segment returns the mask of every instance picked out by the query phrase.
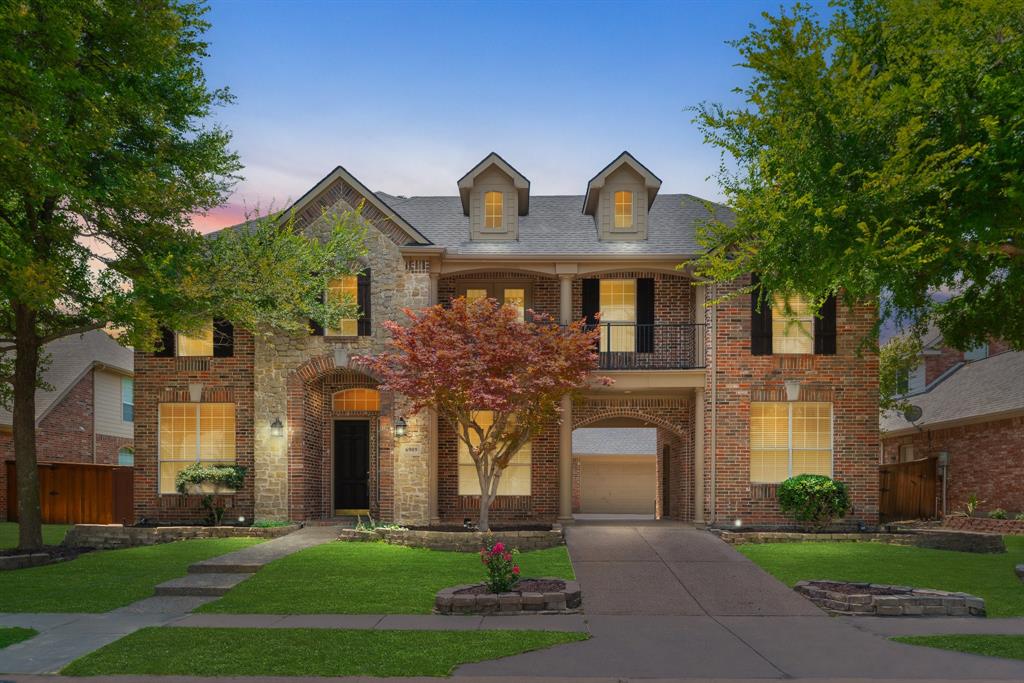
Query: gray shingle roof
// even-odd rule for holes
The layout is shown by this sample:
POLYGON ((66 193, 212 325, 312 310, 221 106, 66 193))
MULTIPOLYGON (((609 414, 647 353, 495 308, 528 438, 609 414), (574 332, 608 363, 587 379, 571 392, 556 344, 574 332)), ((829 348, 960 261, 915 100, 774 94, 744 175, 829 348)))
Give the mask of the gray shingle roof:
MULTIPOLYGON (((531 196, 529 214, 519 217, 519 239, 515 241, 470 241, 469 217, 464 215, 460 198, 455 196, 398 197, 384 193, 376 194, 381 199, 436 245, 446 247, 450 253, 461 255, 543 255, 547 254, 628 256, 633 255, 681 254, 689 255, 701 252, 696 240, 696 227, 710 215, 703 201, 690 195, 680 194, 670 195, 658 194, 650 211, 646 240, 634 242, 625 241, 601 242, 593 216, 582 214, 583 195, 531 196)), ((733 214, 723 205, 716 205, 716 217, 731 222, 733 214)))
POLYGON ((573 453, 583 455, 593 454, 610 455, 656 455, 656 436, 657 430, 653 428, 580 428, 573 431, 573 453))
MULTIPOLYGON (((943 380, 935 384, 926 392, 909 397, 910 403, 919 406, 923 412, 922 419, 913 424, 923 428, 933 427, 948 422, 997 414, 1024 409, 1024 352, 1006 352, 964 364, 943 380)), ((880 427, 883 432, 899 431, 915 428, 901 414, 888 411, 880 416, 880 427)))
MULTIPOLYGON (((95 363, 133 374, 133 351, 120 345, 102 330, 93 330, 84 334, 65 337, 51 342, 44 347, 44 353, 50 354, 50 364, 43 374, 44 381, 53 387, 53 391, 36 390, 36 419, 37 423, 95 363)), ((12 424, 12 415, 9 409, 0 406, 0 424, 8 425, 12 424)))

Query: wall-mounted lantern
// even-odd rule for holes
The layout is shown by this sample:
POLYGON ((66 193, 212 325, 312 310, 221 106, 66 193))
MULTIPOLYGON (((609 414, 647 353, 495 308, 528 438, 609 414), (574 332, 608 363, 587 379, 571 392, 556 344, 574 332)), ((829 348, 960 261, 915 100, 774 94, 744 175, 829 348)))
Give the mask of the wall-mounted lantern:
POLYGON ((786 380, 784 381, 787 400, 792 402, 794 401, 798 401, 800 397, 801 384, 799 380, 786 380))
POLYGON ((279 417, 275 417, 270 426, 270 435, 273 437, 280 437, 284 436, 284 427, 282 422, 279 417))
POLYGON ((400 438, 405 436, 407 429, 407 424, 404 417, 400 417, 396 420, 394 431, 396 437, 400 438))

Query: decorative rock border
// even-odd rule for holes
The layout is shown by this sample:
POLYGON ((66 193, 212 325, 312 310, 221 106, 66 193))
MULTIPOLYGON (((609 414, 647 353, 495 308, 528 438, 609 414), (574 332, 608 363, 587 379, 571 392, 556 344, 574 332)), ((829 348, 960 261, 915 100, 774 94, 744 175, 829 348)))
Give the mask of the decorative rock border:
POLYGON ((1024 535, 1024 520, 1006 519, 997 519, 961 516, 947 516, 943 521, 943 526, 948 529, 980 532, 997 533, 1003 535, 1024 535))
POLYGON ((878 584, 815 580, 798 582, 794 587, 797 592, 807 597, 818 606, 831 613, 852 616, 960 616, 985 617, 986 612, 984 599, 969 594, 878 584), (835 590, 840 587, 851 588, 852 592, 835 590), (856 588, 863 588, 863 592, 856 592, 856 588))
POLYGON ((63 558, 53 559, 48 553, 32 553, 26 554, 0 556, 0 571, 5 570, 14 570, 42 565, 64 560, 63 558))
POLYGON ((977 553, 1003 553, 1007 551, 1001 536, 997 534, 955 530, 927 528, 928 529, 907 529, 894 533, 870 532, 822 533, 810 533, 771 531, 743 531, 711 530, 728 544, 761 543, 821 542, 873 542, 925 548, 977 553))
POLYGON ((524 551, 544 549, 564 545, 564 537, 561 530, 557 529, 542 531, 533 530, 521 531, 465 532, 421 530, 382 529, 367 530, 347 529, 340 531, 339 539, 353 541, 382 541, 390 544, 460 552, 479 552, 488 538, 499 539, 508 546, 524 551))
POLYGON ((115 549, 145 545, 152 545, 190 539, 207 538, 248 537, 269 539, 281 537, 298 529, 300 525, 291 525, 279 527, 207 526, 128 527, 116 525, 77 524, 66 534, 63 544, 73 547, 90 547, 98 549, 115 549))
MULTIPOLYGON (((459 593, 483 585, 479 584, 462 585, 444 589, 438 592, 435 597, 435 613, 448 615, 463 614, 492 614, 511 615, 527 613, 532 614, 557 614, 578 613, 582 602, 579 582, 564 579, 564 589, 558 591, 541 593, 537 592, 477 593, 459 593)), ((541 578, 540 581, 563 581, 556 578, 541 578)))

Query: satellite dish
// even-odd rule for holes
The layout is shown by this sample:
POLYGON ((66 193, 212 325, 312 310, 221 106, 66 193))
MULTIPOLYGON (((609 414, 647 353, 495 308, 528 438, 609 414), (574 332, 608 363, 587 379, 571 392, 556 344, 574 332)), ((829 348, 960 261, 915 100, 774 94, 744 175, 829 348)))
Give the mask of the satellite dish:
POLYGON ((919 406, 911 404, 906 407, 903 412, 904 418, 909 422, 913 423, 921 419, 923 415, 923 411, 919 406))

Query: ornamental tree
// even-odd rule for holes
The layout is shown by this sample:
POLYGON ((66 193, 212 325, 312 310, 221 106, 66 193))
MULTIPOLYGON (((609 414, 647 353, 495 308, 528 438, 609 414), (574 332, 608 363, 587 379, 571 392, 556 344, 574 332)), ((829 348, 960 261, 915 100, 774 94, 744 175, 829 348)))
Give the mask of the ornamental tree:
POLYGON ((0 182, 0 402, 12 405, 20 548, 33 551, 42 545, 35 433, 35 399, 46 342, 94 329, 116 329, 121 342, 143 350, 153 349, 160 325, 191 333, 217 315, 250 330, 264 324, 293 329, 305 328, 308 318, 340 317, 339 307, 322 304, 319 298, 328 277, 353 270, 361 248, 361 222, 353 212, 332 216, 332 236, 322 243, 294 234, 289 219, 268 215, 215 239, 205 239, 190 228, 192 215, 222 203, 241 169, 228 132, 207 122, 214 107, 232 101, 227 91, 208 87, 201 67, 206 54, 204 6, 171 0, 72 0, 49 2, 25 1, 0 4, 0 182))
POLYGON ((845 297, 846 302, 881 299, 883 316, 914 323, 932 319, 948 343, 964 350, 996 336, 1024 349, 1024 138, 1024 16, 1019 0, 834 0, 832 18, 823 21, 805 3, 765 18, 764 24, 733 43, 750 80, 735 91, 743 102, 733 108, 707 102, 696 107, 696 121, 708 142, 723 152, 720 184, 736 217, 710 221, 700 238, 707 252, 695 262, 697 273, 718 283, 757 271, 765 293, 805 294, 816 311, 831 293, 845 297))
POLYGON ((406 309, 407 326, 390 320, 382 324, 390 333, 391 350, 372 357, 361 357, 357 360, 381 380, 381 388, 404 395, 411 400, 413 413, 429 407, 451 426, 473 461, 481 490, 478 529, 489 531, 489 509, 497 493, 501 476, 515 453, 543 428, 560 416, 560 399, 585 385, 597 365, 599 332, 580 320, 564 328, 554 323, 549 316, 529 311, 531 320, 520 321, 516 310, 493 299, 482 299, 471 302, 460 296, 448 308, 438 305, 416 312, 406 309), (479 420, 480 411, 491 411, 494 420, 479 420))

